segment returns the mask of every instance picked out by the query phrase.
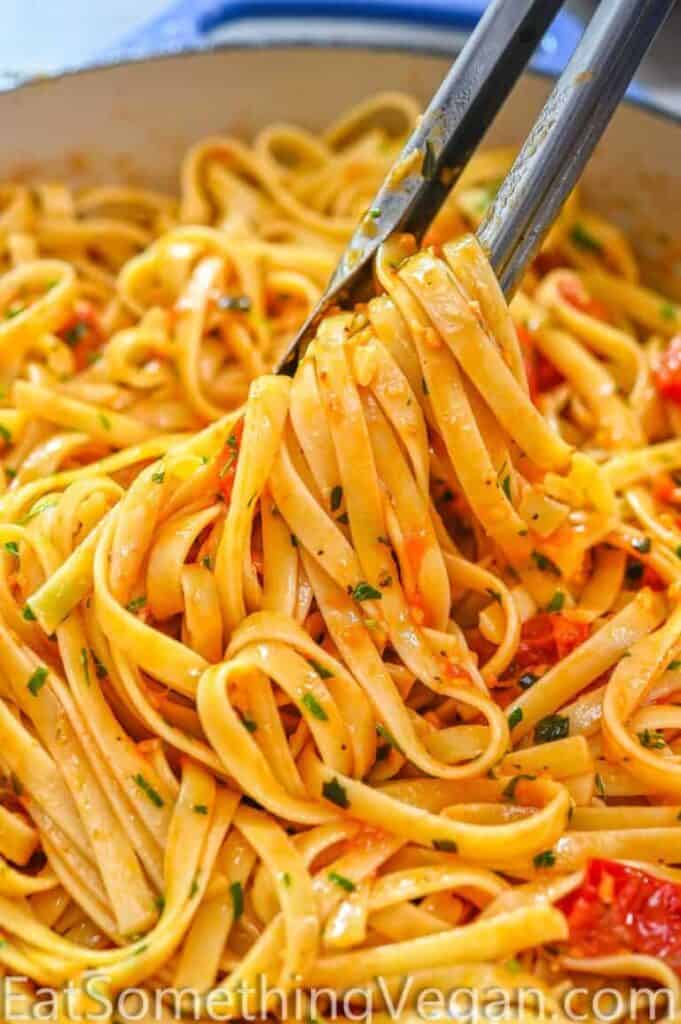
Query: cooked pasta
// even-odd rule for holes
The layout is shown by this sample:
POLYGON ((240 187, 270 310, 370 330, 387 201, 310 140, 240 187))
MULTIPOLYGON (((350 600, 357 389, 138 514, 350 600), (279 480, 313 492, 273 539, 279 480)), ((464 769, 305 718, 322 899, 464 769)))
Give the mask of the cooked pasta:
POLYGON ((408 977, 400 1020, 417 1020, 420 989, 483 993, 509 994, 512 1020, 599 1019, 591 998, 605 988, 628 1007, 607 1018, 629 1020, 645 1008, 630 998, 637 982, 660 992, 659 1017, 681 1011, 681 663, 681 309, 640 282, 634 250, 620 231, 572 195, 509 309, 473 234, 512 158, 510 150, 482 152, 471 161, 418 252, 410 237, 393 238, 376 259, 374 299, 325 318, 292 380, 269 373, 317 299, 342 247, 418 116, 411 99, 383 94, 317 136, 290 125, 270 125, 249 145, 229 137, 204 140, 183 161, 179 199, 126 187, 4 186, 0 216, 1 483, 0 514, 0 971, 13 980, 14 1012, 36 1013, 42 986, 76 993, 58 1019, 73 1021, 101 998, 112 1001, 104 1019, 133 1019, 119 995, 132 986, 162 996, 156 1018, 236 1019, 260 1011, 281 1019, 348 1017, 361 995, 386 1022, 408 977), (181 988, 199 995, 196 1006, 170 999, 181 988))

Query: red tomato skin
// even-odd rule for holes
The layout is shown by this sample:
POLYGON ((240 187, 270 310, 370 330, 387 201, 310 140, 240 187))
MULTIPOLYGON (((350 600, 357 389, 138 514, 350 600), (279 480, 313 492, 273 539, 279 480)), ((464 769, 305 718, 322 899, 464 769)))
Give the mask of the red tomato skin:
POLYGON ((662 355, 657 366, 654 371, 654 379, 657 390, 660 396, 676 404, 681 406, 681 335, 676 335, 671 339, 667 348, 662 355))
POLYGON ((542 612, 526 621, 522 626, 520 642, 514 661, 518 668, 528 668, 539 664, 552 665, 563 659, 587 639, 591 630, 587 623, 573 621, 558 613, 542 612))
POLYGON ((592 297, 579 280, 563 279, 558 283, 558 290, 562 298, 580 312, 605 322, 609 320, 608 310, 600 301, 592 297))
POLYGON ((535 347, 531 331, 522 325, 517 328, 517 333, 520 344, 526 371, 531 398, 534 402, 539 395, 555 387, 564 381, 564 375, 535 347))
POLYGON ((94 308, 88 301, 78 300, 74 305, 74 311, 62 325, 57 332, 58 336, 69 344, 73 352, 77 371, 81 371, 89 365, 91 357, 99 350, 105 339, 99 318, 94 308), (68 338, 75 329, 79 336, 74 342, 68 338))
POLYGON ((681 886, 647 873, 636 867, 604 859, 593 859, 588 863, 582 885, 556 904, 566 916, 569 928, 569 942, 576 955, 595 956, 627 951, 659 957, 677 972, 681 974, 681 886))

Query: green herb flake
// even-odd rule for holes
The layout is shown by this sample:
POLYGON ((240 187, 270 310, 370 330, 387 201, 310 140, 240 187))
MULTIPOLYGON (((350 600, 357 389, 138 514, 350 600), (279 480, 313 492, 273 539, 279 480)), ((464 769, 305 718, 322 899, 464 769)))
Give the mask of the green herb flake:
POLYGON ((508 724, 510 729, 514 728, 522 721, 523 717, 523 712, 522 708, 518 707, 512 711, 508 717, 508 724))
POLYGON ((651 549, 651 539, 646 536, 644 537, 636 537, 631 540, 631 547, 639 553, 644 554, 649 553, 651 549))
POLYGON ((594 781, 596 790, 598 794, 601 798, 606 798, 606 791, 605 784, 602 777, 599 773, 596 773, 594 781))
POLYGON ((101 425, 105 430, 109 431, 113 428, 109 417, 104 414, 100 412, 98 415, 98 419, 101 425))
POLYGON ((533 861, 535 867, 539 869, 544 868, 548 868, 554 866, 556 861, 555 853, 551 850, 546 850, 534 856, 533 861))
POLYGON ((154 900, 155 906, 159 913, 162 914, 165 908, 166 903, 165 898, 163 894, 159 894, 154 900))
POLYGON ((458 853, 458 846, 455 841, 448 839, 433 839, 432 844, 433 848, 439 852, 443 852, 458 853))
POLYGON ((380 600, 382 596, 381 592, 365 581, 361 581, 354 587, 349 587, 348 591, 350 595, 355 601, 360 602, 368 600, 380 600))
POLYGON ((549 558, 541 552, 535 550, 531 552, 531 556, 537 567, 540 571, 549 573, 555 576, 561 576, 562 574, 558 566, 549 558))
POLYGON ((425 377, 421 377, 421 384, 422 392, 425 396, 429 396, 429 391, 427 383, 425 377))
POLYGON ((546 612, 555 613, 559 612, 563 609, 565 601, 565 594, 561 591, 556 591, 549 602, 546 607, 546 612))
POLYGON ((661 749, 665 747, 665 740, 663 735, 657 730, 649 730, 647 728, 637 734, 640 742, 643 747, 650 749, 661 749))
POLYGON ((232 902, 233 914, 233 918, 234 922, 238 921, 244 911, 244 900, 243 889, 241 883, 237 881, 232 883, 230 886, 230 893, 232 902))
POLYGON ((24 607, 22 611, 22 616, 25 621, 31 622, 36 621, 36 616, 28 603, 24 607))
POLYGON ((511 501, 511 480, 510 475, 506 474, 503 478, 501 485, 502 490, 508 500, 511 501))
POLYGON ((41 666, 39 666, 30 677, 27 683, 27 687, 33 696, 37 696, 40 691, 47 681, 48 675, 47 669, 41 666))
POLYGON ((199 890, 199 886, 198 882, 196 878, 193 879, 189 895, 190 900, 194 898, 197 894, 199 890))
POLYGON ((108 675, 108 671, 106 667, 98 657, 94 650, 90 649, 90 654, 93 660, 95 667, 95 672, 98 679, 105 679, 108 675))
POLYGON ((133 780, 138 787, 143 791, 148 798, 156 807, 160 808, 164 806, 164 800, 145 778, 140 772, 133 777, 133 780))
POLYGON ((0 424, 0 436, 7 446, 12 443, 12 436, 10 431, 2 424, 0 424))
POLYGON ((377 207, 370 208, 369 215, 372 220, 376 220, 380 218, 381 214, 381 210, 377 207))
POLYGON ((346 809, 351 806, 345 789, 336 777, 322 785, 322 794, 324 798, 342 808, 346 809))
POLYGON ((570 231, 570 238, 573 243, 580 248, 586 251, 595 252, 601 252, 602 248, 601 243, 589 233, 582 223, 576 222, 572 227, 570 231))
POLYGON ((307 659, 309 664, 314 670, 321 679, 326 679, 333 678, 333 673, 326 668, 318 662, 313 659, 307 659))
POLYGON ((88 652, 86 648, 81 648, 80 655, 80 659, 82 668, 84 673, 86 683, 89 687, 90 683, 90 672, 89 663, 88 652))
POLYGON ((661 318, 667 321, 675 321, 677 318, 677 311, 674 305, 670 303, 663 303, 660 307, 659 311, 661 318))
POLYGON ((280 875, 282 884, 287 888, 290 888, 292 883, 292 879, 289 872, 284 872, 280 875))
POLYGON ((508 799, 515 800, 517 786, 521 780, 534 781, 536 776, 529 774, 522 773, 512 777, 511 779, 502 791, 502 795, 508 799))
POLYGON ((673 659, 667 666, 667 671, 675 671, 681 668, 681 660, 677 659, 673 659))
POLYGON ((146 595, 141 595, 134 599, 129 602, 126 606, 126 610, 134 614, 146 606, 146 595))
POLYGON ((535 727, 534 733, 535 743, 542 743, 550 742, 565 738, 569 735, 570 721, 568 717, 557 714, 550 714, 539 721, 535 727))
POLYGON ((193 813, 206 816, 208 815, 208 809, 207 805, 201 804, 195 804, 192 809, 193 813))
POLYGON ((334 871, 330 871, 328 875, 329 880, 350 894, 356 890, 356 885, 349 878, 334 871))
POLYGON ((341 485, 337 485, 333 487, 330 496, 330 505, 332 511, 337 511, 341 505, 343 497, 343 489, 341 485))
POLYGON ((313 694, 308 692, 303 695, 301 702, 304 706, 314 718, 320 721, 328 721, 328 715, 322 706, 313 694))
POLYGON ((10 541, 3 544, 6 551, 16 557, 20 556, 19 553, 18 542, 10 541))
POLYGON ((403 755, 403 752, 391 732, 387 728, 386 726, 381 723, 377 723, 375 728, 377 734, 389 747, 394 749, 399 753, 403 755))
POLYGON ((162 469, 154 473, 153 472, 151 479, 154 483, 160 484, 164 483, 165 471, 162 469))
POLYGON ((242 724, 247 731, 252 734, 256 732, 258 727, 256 722, 245 715, 241 715, 241 720, 242 724))

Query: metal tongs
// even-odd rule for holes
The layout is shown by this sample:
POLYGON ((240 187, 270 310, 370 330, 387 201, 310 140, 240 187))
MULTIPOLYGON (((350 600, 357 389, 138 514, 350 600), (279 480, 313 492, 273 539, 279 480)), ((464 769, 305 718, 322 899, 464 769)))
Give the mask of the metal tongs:
MULTIPOLYGON (((367 288, 377 250, 395 232, 409 232, 420 240, 522 72, 564 0, 493 0, 450 70, 348 244, 319 303, 280 361, 278 371, 292 375, 321 318, 333 306, 347 306, 367 288)), ((476 234, 508 299, 582 172, 654 38, 673 7, 675 0, 602 0, 569 63, 549 97, 476 234)))

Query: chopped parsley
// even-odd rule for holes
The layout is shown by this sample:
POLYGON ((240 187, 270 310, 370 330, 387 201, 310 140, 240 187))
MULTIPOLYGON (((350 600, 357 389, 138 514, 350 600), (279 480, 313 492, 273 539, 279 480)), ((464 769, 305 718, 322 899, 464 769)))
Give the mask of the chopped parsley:
POLYGON ((376 723, 376 734, 387 744, 389 748, 393 748, 401 754, 403 753, 399 745, 392 734, 387 728, 386 726, 381 723, 376 723))
POLYGON ((280 877, 283 885, 287 888, 290 888, 292 883, 292 879, 289 872, 283 872, 280 877))
POLYGON ((333 678, 333 673, 327 669, 322 665, 318 662, 313 659, 307 659, 309 664, 314 670, 321 679, 326 679, 333 678))
POLYGON ((9 553, 17 557, 19 556, 19 552, 18 543, 13 541, 9 541, 4 544, 5 550, 9 553))
POLYGON ((353 599, 358 602, 362 602, 368 600, 377 600, 382 598, 381 592, 365 581, 361 581, 354 587, 349 587, 348 592, 353 599))
POLYGON ((346 791, 344 787, 337 778, 333 778, 332 780, 323 784, 322 789, 322 794, 324 798, 344 809, 348 808, 350 804, 346 791))
POLYGON ((669 671, 673 671, 677 670, 681 668, 681 660, 675 659, 668 664, 667 669, 669 671))
POLYGON ((594 781, 596 790, 600 797, 605 798, 606 796, 606 791, 605 784, 600 774, 596 772, 594 781))
POLYGON ((12 437, 11 433, 4 425, 0 424, 0 438, 8 445, 12 443, 12 437))
POLYGON ((523 712, 521 707, 516 707, 511 713, 508 717, 508 724, 510 729, 514 728, 522 721, 523 717, 523 712))
POLYGON ((103 428, 108 431, 111 430, 112 426, 110 419, 104 414, 100 412, 98 415, 98 419, 103 428))
POLYGON ((565 738, 569 735, 570 721, 568 717, 557 714, 550 714, 539 721, 535 727, 534 734, 535 742, 542 743, 550 742, 565 738))
POLYGON ((160 484, 164 483, 165 471, 162 469, 154 473, 153 472, 151 479, 154 483, 160 484))
POLYGON ((98 679, 102 679, 108 677, 108 670, 98 657, 94 650, 90 649, 90 653, 95 666, 95 672, 98 679))
POLYGON ((146 595, 142 595, 132 600, 126 605, 126 610, 134 614, 146 606, 146 595))
POLYGON ((562 574, 558 566, 548 557, 539 551, 533 550, 531 556, 537 567, 540 571, 549 573, 556 576, 561 576, 562 574))
POLYGON ((164 806, 164 800, 145 778, 140 772, 133 777, 133 780, 138 787, 143 791, 148 798, 156 807, 160 808, 164 806))
POLYGON ((341 485, 337 485, 333 487, 330 496, 330 505, 332 511, 336 511, 339 509, 342 502, 343 494, 343 489, 341 485))
POLYGON ((657 730, 649 730, 647 728, 637 734, 640 742, 643 747, 650 749, 661 749, 665 747, 665 740, 662 734, 657 730))
POLYGON ((36 621, 36 616, 28 603, 24 607, 22 611, 22 616, 25 621, 36 621))
POLYGON ((27 682, 27 687, 33 696, 37 696, 40 691, 47 681, 48 674, 47 669, 41 666, 34 671, 27 682))
POLYGON ((586 251, 596 252, 600 252, 602 248, 601 243, 595 238, 588 231, 582 224, 576 222, 571 229, 570 236, 571 241, 580 248, 586 251))
POLYGON ((564 606, 565 600, 565 594, 561 591, 557 590, 546 607, 547 612, 560 612, 564 606))
POLYGON ((631 540, 631 547, 639 553, 645 554, 651 551, 651 540, 648 536, 640 538, 636 537, 631 540))
POLYGON ((244 900, 243 889, 241 883, 237 881, 232 883, 230 886, 230 892, 233 910, 233 918, 236 923, 242 915, 244 910, 244 900))
POLYGON ((376 220, 380 218, 381 212, 380 208, 374 207, 369 210, 370 219, 376 220))
POLYGON ((201 804, 195 804, 192 809, 194 813, 202 815, 208 815, 208 809, 207 805, 201 804))
POLYGON ((328 875, 329 880, 349 893, 356 891, 356 885, 349 878, 334 871, 330 871, 328 875))
POLYGON ((669 321, 673 321, 677 319, 677 312, 675 307, 670 303, 663 303, 660 307, 659 312, 662 319, 669 321))
POLYGON ((241 720, 242 724, 247 731, 252 734, 257 731, 257 724, 254 720, 249 718, 245 715, 241 715, 241 720))
POLYGON ((448 839, 433 839, 432 844, 434 849, 440 852, 445 852, 458 853, 458 846, 455 841, 448 839))
POLYGON ((510 475, 506 474, 503 478, 501 484, 501 488, 505 495, 508 500, 511 501, 511 480, 510 475))
POLYGON ((320 721, 327 721, 328 717, 327 713, 313 694, 308 692, 303 695, 301 702, 314 718, 320 721))
POLYGON ((88 652, 86 648, 81 648, 80 655, 80 659, 84 674, 86 683, 89 687, 90 683, 90 670, 89 665, 88 652))
POLYGON ((534 856, 533 861, 536 868, 546 868, 554 866, 556 860, 555 853, 551 850, 546 850, 534 856))
POLYGON ((502 791, 503 796, 511 800, 515 800, 515 793, 518 783, 523 780, 534 781, 537 777, 530 774, 522 773, 512 777, 511 779, 502 791))

